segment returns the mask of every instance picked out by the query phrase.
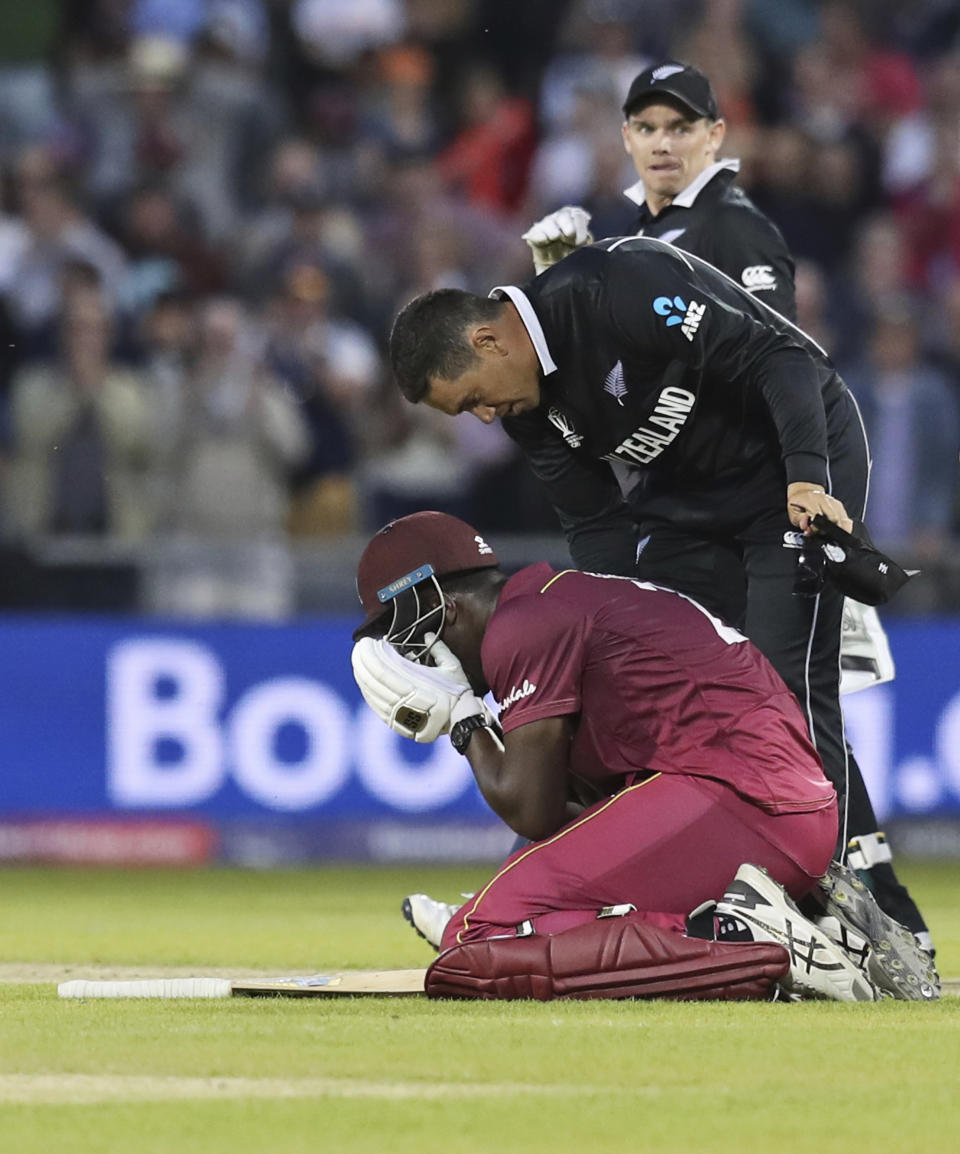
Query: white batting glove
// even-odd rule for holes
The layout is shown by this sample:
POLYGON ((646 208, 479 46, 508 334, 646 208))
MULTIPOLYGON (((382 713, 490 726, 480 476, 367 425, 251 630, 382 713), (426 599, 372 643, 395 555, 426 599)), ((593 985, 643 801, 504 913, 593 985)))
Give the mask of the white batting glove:
POLYGON ((453 658, 460 675, 413 662, 399 654, 385 639, 362 638, 354 647, 351 660, 355 679, 367 704, 394 731, 419 743, 433 742, 440 735, 449 732, 454 711, 458 719, 473 713, 483 712, 483 705, 473 693, 461 668, 453 658))
MULTIPOLYGON (((468 684, 467 678, 460 662, 445 643, 437 638, 435 634, 428 632, 423 636, 429 647, 429 652, 436 665, 438 671, 453 681, 468 684)), ((460 697, 451 711, 450 728, 465 717, 482 714, 488 724, 495 724, 495 718, 485 702, 471 692, 460 697)))
POLYGON ((593 242, 593 237, 589 230, 591 215, 580 206, 566 206, 543 218, 528 229, 522 236, 531 249, 535 270, 538 275, 580 247, 593 242))

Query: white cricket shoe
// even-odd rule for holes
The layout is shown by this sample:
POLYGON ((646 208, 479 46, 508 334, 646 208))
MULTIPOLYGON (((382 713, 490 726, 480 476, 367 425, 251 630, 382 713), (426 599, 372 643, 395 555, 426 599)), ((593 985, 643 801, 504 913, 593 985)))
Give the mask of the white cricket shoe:
POLYGON ((834 860, 812 896, 822 908, 823 915, 812 920, 837 944, 841 945, 883 993, 899 1000, 935 1001, 940 995, 940 979, 930 954, 922 948, 914 934, 890 917, 881 909, 865 884, 850 867, 834 860))
POLYGON ((717 914, 732 917, 749 927, 755 940, 772 942, 785 946, 790 958, 790 970, 782 985, 788 993, 802 998, 844 1001, 876 1001, 880 995, 867 974, 825 933, 802 914, 780 885, 759 866, 743 864, 715 909, 717 914))
POLYGON ((447 924, 460 907, 432 899, 428 895, 418 893, 407 896, 402 903, 403 916, 416 932, 438 951, 447 924))

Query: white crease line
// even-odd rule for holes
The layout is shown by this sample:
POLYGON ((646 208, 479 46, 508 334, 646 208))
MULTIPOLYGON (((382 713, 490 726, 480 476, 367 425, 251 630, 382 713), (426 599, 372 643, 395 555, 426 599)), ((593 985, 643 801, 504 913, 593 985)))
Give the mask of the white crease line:
POLYGON ((94 1074, 23 1074, 0 1074, 0 1103, 75 1104, 193 1099, 276 1099, 325 1097, 399 1100, 406 1099, 462 1099, 537 1095, 564 1096, 618 1092, 612 1088, 556 1084, 535 1085, 416 1082, 395 1082, 337 1078, 308 1078, 178 1077, 94 1074))

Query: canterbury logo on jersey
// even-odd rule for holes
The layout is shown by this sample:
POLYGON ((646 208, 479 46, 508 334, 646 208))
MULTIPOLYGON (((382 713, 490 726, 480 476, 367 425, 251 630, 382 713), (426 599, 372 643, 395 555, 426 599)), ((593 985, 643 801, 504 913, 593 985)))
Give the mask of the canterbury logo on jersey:
POLYGON ((641 426, 604 459, 632 464, 648 464, 659 456, 675 439, 688 419, 696 401, 695 394, 685 389, 668 385, 661 393, 646 426, 641 426))
POLYGON ((514 686, 501 702, 498 703, 498 707, 501 714, 518 701, 533 694, 538 687, 527 679, 525 679, 520 687, 514 686))
POLYGON ((768 265, 746 266, 741 273, 741 281, 744 287, 753 292, 767 290, 776 289, 777 283, 772 267, 768 265))

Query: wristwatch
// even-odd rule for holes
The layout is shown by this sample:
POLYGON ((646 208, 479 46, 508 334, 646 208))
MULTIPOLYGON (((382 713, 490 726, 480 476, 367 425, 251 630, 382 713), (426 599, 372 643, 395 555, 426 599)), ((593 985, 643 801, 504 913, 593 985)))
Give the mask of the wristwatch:
POLYGON ((450 732, 450 741, 456 751, 461 755, 465 754, 468 745, 475 730, 488 727, 488 723, 483 714, 475 714, 462 719, 453 726, 450 732))

